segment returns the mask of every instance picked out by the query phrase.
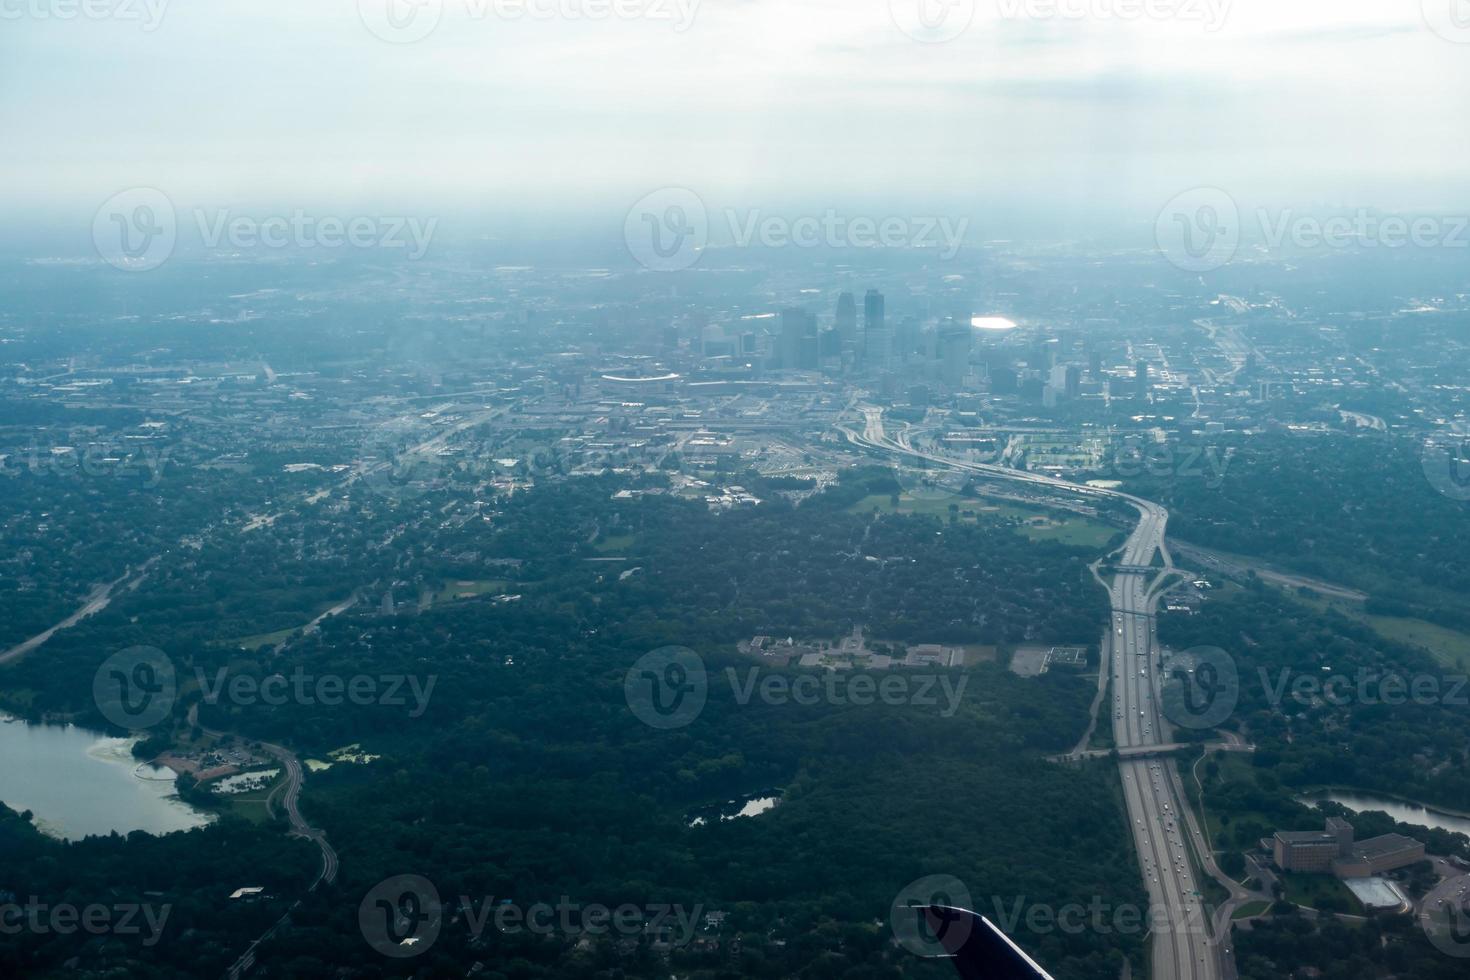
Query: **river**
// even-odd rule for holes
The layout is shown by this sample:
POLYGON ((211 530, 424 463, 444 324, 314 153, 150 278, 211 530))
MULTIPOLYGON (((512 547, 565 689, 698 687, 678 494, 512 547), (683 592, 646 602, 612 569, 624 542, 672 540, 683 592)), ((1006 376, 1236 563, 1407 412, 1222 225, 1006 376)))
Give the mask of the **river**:
POLYGON ((1412 802, 1394 800, 1360 792, 1341 790, 1332 790, 1313 793, 1300 797, 1300 801, 1310 805, 1323 800, 1331 800, 1357 813, 1368 811, 1383 811, 1399 822, 1462 833, 1470 837, 1470 819, 1443 813, 1412 802))
POLYGON ((86 836, 142 830, 158 834, 204 826, 214 817, 189 805, 176 796, 172 771, 138 763, 130 753, 136 738, 119 738, 73 725, 33 725, 0 713, 0 801, 16 811, 32 810, 37 828, 55 838, 76 840, 86 836))

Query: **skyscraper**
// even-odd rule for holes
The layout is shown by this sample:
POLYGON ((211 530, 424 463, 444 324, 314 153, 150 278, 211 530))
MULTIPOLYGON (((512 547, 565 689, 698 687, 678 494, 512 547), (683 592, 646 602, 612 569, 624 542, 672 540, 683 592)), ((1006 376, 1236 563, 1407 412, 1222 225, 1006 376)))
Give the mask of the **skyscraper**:
POLYGON ((882 293, 875 289, 869 289, 865 296, 864 314, 865 318, 865 330, 883 329, 885 320, 885 299, 882 293))
POLYGON ((1064 389, 1065 397, 1069 400, 1074 400, 1080 397, 1080 389, 1082 373, 1080 367, 1076 365, 1068 365, 1065 370, 1065 380, 1064 389))
POLYGON ((972 342, 972 331, 967 322, 957 322, 950 319, 940 326, 936 346, 936 352, 940 361, 940 376, 945 385, 953 390, 962 387, 968 371, 972 342))
POLYGON ((885 306, 884 296, 877 289, 871 289, 866 292, 864 307, 864 360, 867 367, 877 369, 886 368, 893 349, 892 339, 886 325, 885 306))
POLYGON ((812 369, 817 368, 817 333, 815 316, 801 308, 791 308, 783 311, 779 347, 779 366, 785 370, 812 369))
POLYGON ((1144 361, 1138 361, 1136 365, 1136 393, 1138 398, 1143 399, 1148 397, 1150 388, 1148 363, 1144 361))
POLYGON ((842 292, 838 298, 836 311, 835 328, 843 345, 848 346, 855 346, 857 342, 857 315, 855 299, 851 292, 842 292))

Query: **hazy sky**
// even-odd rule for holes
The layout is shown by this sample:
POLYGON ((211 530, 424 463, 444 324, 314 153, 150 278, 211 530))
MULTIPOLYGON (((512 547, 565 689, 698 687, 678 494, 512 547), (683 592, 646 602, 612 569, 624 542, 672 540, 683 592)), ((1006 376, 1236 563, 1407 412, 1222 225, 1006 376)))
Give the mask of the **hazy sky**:
POLYGON ((924 0, 941 30, 952 30, 974 8, 970 27, 942 44, 915 40, 897 26, 913 22, 915 0, 617 0, 617 8, 643 16, 561 17, 578 0, 524 0, 543 16, 504 17, 511 0, 424 0, 407 33, 438 26, 417 43, 387 43, 368 26, 393 36, 381 0, 0 0, 0 192, 7 210, 92 208, 118 190, 138 185, 162 188, 177 202, 311 207, 350 201, 472 210, 627 202, 664 185, 686 185, 716 200, 775 207, 880 200, 901 204, 989 202, 1146 210, 1184 188, 1214 183, 1246 198, 1399 207, 1466 207, 1470 119, 1470 0, 1120 0, 924 0), (94 12, 68 17, 84 1, 94 12))

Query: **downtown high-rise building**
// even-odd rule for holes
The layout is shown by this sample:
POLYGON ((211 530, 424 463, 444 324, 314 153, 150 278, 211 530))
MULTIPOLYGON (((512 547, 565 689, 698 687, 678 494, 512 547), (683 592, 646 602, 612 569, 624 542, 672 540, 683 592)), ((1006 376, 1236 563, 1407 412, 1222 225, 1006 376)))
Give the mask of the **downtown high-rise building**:
POLYGON ((864 308, 864 332, 863 357, 865 365, 871 369, 886 369, 892 356, 893 344, 891 333, 888 329, 886 321, 885 299, 882 293, 875 289, 869 289, 865 295, 864 308))
POLYGON ((778 364, 782 370, 815 370, 818 366, 818 347, 817 324, 815 316, 804 309, 793 308, 782 311, 781 328, 778 341, 778 364))
POLYGON ((1065 369, 1065 377, 1063 390, 1067 400, 1077 400, 1081 394, 1082 371, 1079 365, 1068 365, 1065 369))
POLYGON ((947 320, 938 328, 935 350, 939 363, 939 375, 944 384, 953 391, 962 388, 968 374, 972 345, 973 333, 968 321, 947 320))
POLYGON ((840 340, 845 347, 857 347, 857 312, 854 294, 850 292, 843 292, 838 296, 834 328, 837 332, 840 340))

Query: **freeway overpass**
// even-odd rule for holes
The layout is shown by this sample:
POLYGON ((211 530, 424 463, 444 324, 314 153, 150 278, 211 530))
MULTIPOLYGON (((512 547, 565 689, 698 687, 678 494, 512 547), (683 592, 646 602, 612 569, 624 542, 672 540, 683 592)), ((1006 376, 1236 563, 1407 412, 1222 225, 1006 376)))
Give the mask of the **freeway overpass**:
POLYGON ((1090 750, 1049 757, 1050 762, 1074 761, 1109 757, 1116 751, 1120 758, 1142 758, 1161 757, 1194 747, 1203 747, 1206 751, 1253 752, 1255 746, 1229 742, 1187 743, 1174 742, 1165 744, 1137 745, 1115 750, 1109 749, 1090 750))

